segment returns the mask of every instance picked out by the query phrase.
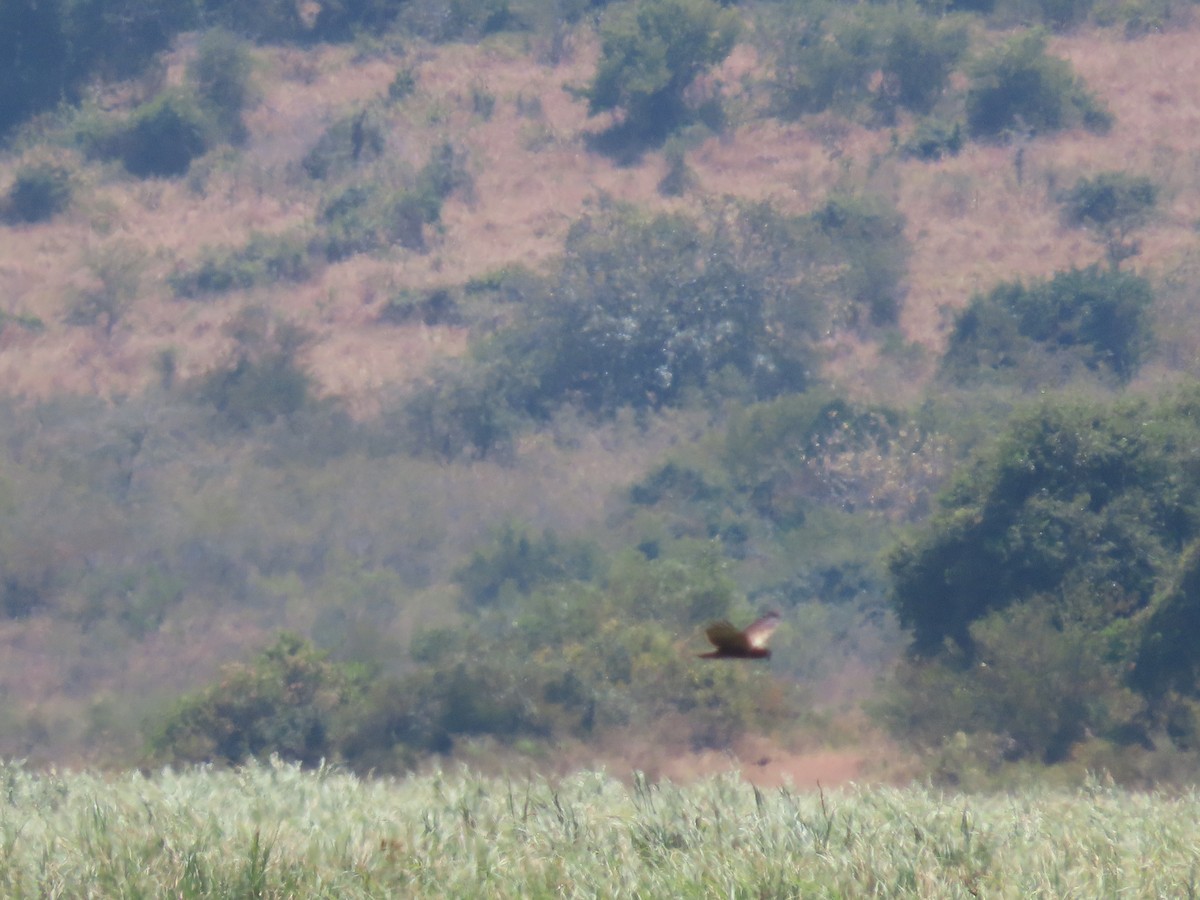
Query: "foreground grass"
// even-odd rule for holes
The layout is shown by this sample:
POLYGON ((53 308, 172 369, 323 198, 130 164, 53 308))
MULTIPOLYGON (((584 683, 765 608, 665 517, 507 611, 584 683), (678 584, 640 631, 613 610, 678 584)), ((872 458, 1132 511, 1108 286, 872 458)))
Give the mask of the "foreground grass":
POLYGON ((1103 788, 996 795, 949 795, 923 788, 860 788, 825 795, 761 790, 731 776, 683 787, 635 779, 632 788, 601 773, 582 773, 557 784, 437 774, 404 780, 363 780, 330 769, 308 774, 282 764, 225 772, 199 770, 146 777, 37 774, 14 765, 1 767, 0 894, 7 896, 185 897, 592 896, 697 897, 872 896, 1017 897, 1040 896, 1194 896, 1200 860, 1200 793, 1171 797, 1103 788))

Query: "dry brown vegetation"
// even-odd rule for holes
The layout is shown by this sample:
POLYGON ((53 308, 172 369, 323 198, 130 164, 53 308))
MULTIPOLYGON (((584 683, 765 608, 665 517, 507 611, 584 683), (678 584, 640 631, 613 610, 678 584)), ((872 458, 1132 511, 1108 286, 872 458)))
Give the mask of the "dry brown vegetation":
MULTIPOLYGON (((176 348, 182 376, 206 370, 227 345, 220 326, 246 302, 263 303, 318 335, 307 360, 325 390, 361 405, 383 388, 420 372, 437 356, 462 352, 464 335, 448 328, 378 328, 372 307, 389 287, 455 284, 513 262, 537 266, 556 254, 569 223, 601 195, 654 206, 668 203, 655 192, 665 164, 656 152, 627 167, 586 149, 585 135, 599 126, 563 87, 584 84, 595 62, 595 45, 579 35, 568 60, 558 65, 538 64, 517 41, 496 39, 480 45, 417 46, 402 54, 379 51, 361 58, 353 47, 255 50, 262 93, 247 119, 251 140, 236 160, 214 160, 184 180, 136 182, 93 167, 75 210, 64 221, 7 230, 0 251, 0 285, 8 312, 36 315, 47 327, 36 334, 7 329, 0 367, 8 392, 33 397, 68 391, 109 395, 134 390, 154 378, 153 360, 164 348, 176 348), (418 72, 418 92, 404 102, 387 137, 387 153, 416 165, 434 142, 448 136, 468 147, 474 186, 470 196, 448 202, 441 230, 429 254, 396 253, 386 260, 358 257, 332 265, 309 283, 284 290, 262 289, 200 305, 172 302, 162 280, 176 259, 192 259, 204 245, 236 245, 254 231, 275 232, 310 220, 313 210, 294 165, 332 117, 380 97, 401 64, 418 72), (129 316, 111 337, 62 323, 64 296, 89 278, 84 256, 120 241, 145 255, 145 286, 129 316), (473 90, 494 96, 494 112, 486 119, 471 112, 473 90)), ((1137 269, 1167 271, 1193 249, 1200 208, 1200 99, 1192 89, 1200 70, 1192 30, 1124 40, 1096 31, 1056 38, 1052 45, 1111 107, 1117 124, 1107 136, 1076 132, 1036 138, 1025 147, 1025 169, 1019 181, 1012 146, 970 145, 960 156, 935 163, 883 161, 890 135, 823 116, 790 124, 756 115, 754 91, 745 87, 760 65, 750 47, 739 47, 715 78, 730 92, 733 124, 726 134, 708 138, 688 156, 697 188, 683 204, 726 195, 769 200, 787 209, 806 212, 838 185, 867 185, 890 194, 907 218, 913 253, 901 326, 908 339, 937 350, 946 326, 946 312, 1005 277, 1038 276, 1099 259, 1102 251, 1085 233, 1063 228, 1051 193, 1079 176, 1110 168, 1150 173, 1165 186, 1164 211, 1145 232, 1137 269)), ((876 363, 870 349, 843 350, 835 369, 852 385, 867 377, 854 369, 876 363)), ((3 182, 23 157, 11 153, 0 165, 3 182)))

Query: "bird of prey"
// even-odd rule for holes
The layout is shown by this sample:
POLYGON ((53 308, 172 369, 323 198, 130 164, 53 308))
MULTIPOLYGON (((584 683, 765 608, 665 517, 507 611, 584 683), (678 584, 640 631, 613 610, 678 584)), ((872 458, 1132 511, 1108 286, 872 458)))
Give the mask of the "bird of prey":
POLYGON ((782 616, 777 612, 773 611, 766 614, 742 630, 738 630, 730 623, 724 620, 711 624, 706 630, 706 636, 716 650, 698 655, 706 659, 763 659, 771 657, 771 652, 766 646, 770 637, 780 623, 782 616))

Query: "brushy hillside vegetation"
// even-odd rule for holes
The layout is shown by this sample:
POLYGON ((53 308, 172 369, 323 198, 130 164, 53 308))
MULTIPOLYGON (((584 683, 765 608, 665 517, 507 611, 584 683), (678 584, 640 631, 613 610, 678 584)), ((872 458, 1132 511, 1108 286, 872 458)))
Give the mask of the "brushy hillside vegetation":
POLYGON ((1129 784, 1188 778, 1200 757, 1200 652, 1182 638, 1200 617, 1199 322, 1200 103, 1192 5, 1158 0, 862 5, 789 2, 501 0, 236 6, 206 0, 95 4, 0 1, 0 613, 0 752, 47 764, 238 763, 275 754, 313 767, 332 759, 360 772, 407 772, 448 756, 564 768, 581 761, 773 747, 768 756, 829 746, 952 783, 985 786, 1055 765, 1072 778, 1098 768, 1129 784), (705 622, 747 620, 768 607, 785 614, 769 666, 701 665, 705 622))
POLYGON ((1072 791, 1029 788, 1005 795, 962 796, 918 788, 859 788, 807 793, 759 789, 730 776, 685 785, 651 784, 637 774, 629 785, 599 773, 582 773, 554 784, 540 779, 503 780, 440 772, 416 778, 363 780, 327 769, 309 773, 275 763, 229 772, 166 773, 150 778, 37 775, 12 766, 2 773, 9 801, 0 810, 6 849, 0 881, 11 898, 91 893, 115 897, 153 896, 360 897, 395 896, 584 897, 617 892, 647 896, 857 896, 875 893, 918 897, 1185 896, 1195 886, 1194 827, 1200 801, 1193 795, 1131 794, 1093 781, 1072 791))

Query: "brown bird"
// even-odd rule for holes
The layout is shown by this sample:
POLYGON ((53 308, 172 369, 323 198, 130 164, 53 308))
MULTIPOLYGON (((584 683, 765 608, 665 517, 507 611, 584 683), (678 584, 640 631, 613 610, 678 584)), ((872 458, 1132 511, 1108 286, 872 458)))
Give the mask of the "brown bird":
POLYGON ((707 659, 763 659, 771 657, 771 652, 766 645, 770 637, 782 620, 781 614, 772 610, 742 630, 736 629, 732 624, 725 620, 711 624, 706 630, 707 639, 718 649, 698 656, 707 659))

